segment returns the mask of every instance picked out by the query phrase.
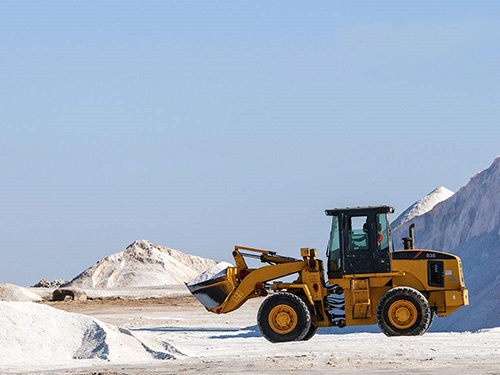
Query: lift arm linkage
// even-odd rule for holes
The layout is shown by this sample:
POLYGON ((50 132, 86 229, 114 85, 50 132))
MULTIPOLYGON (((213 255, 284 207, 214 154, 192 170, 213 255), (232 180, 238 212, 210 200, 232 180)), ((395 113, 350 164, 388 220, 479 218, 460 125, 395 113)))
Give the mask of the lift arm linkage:
POLYGON ((296 273, 298 273, 306 266, 305 259, 297 259, 278 255, 272 251, 241 246, 235 246, 234 250, 232 254, 235 260, 236 267, 232 281, 234 288, 228 295, 224 302, 219 306, 210 310, 219 314, 234 311, 250 298, 267 295, 265 288, 265 283, 269 281, 296 273), (254 258, 259 259, 265 263, 270 263, 270 265, 254 269, 249 268, 244 258, 254 258), (242 252, 240 250, 251 252, 250 253, 242 252), (258 253, 261 255, 251 254, 252 253, 258 253))

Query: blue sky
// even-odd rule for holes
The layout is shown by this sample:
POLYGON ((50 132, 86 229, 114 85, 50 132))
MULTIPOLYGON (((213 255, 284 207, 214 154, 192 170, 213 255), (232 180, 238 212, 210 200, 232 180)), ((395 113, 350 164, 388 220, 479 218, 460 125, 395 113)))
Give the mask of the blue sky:
POLYGON ((348 205, 392 204, 400 214, 406 207, 441 184, 456 191, 500 153, 500 75, 500 3, 492 1, 262 2, 219 1, 99 2, 0 2, 0 111, 1 117, 0 242, 0 281, 29 285, 41 278, 71 278, 102 257, 124 249, 132 241, 143 238, 193 254, 228 261, 233 244, 274 249, 288 255, 297 255, 301 246, 317 247, 323 255, 330 224, 323 209, 348 205))

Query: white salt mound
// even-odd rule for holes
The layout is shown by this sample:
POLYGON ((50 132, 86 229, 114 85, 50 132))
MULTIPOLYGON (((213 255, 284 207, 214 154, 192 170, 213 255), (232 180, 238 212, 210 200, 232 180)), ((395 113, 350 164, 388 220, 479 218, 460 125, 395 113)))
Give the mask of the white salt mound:
POLYGON ((226 274, 226 269, 229 267, 235 267, 231 264, 226 262, 220 262, 202 273, 195 278, 190 281, 187 285, 191 286, 208 280, 217 278, 226 274))
POLYGON ((488 168, 473 176, 468 183, 452 196, 436 206, 432 210, 409 221, 393 230, 392 235, 396 248, 401 249, 403 244, 401 238, 408 235, 408 226, 415 223, 415 248, 420 249, 430 249, 443 250, 458 255, 461 259, 464 271, 465 285, 469 291, 470 304, 460 309, 444 319, 435 319, 432 330, 448 330, 469 331, 500 326, 500 246, 500 157, 497 157, 488 168))
POLYGON ((103 288, 112 288, 116 289, 173 285, 182 285, 217 263, 213 260, 187 254, 180 251, 152 244, 144 239, 134 242, 123 251, 107 257, 99 261, 79 275, 69 283, 69 286, 79 287, 84 289, 103 288))
POLYGON ((27 301, 25 302, 34 301, 40 301, 43 299, 37 295, 22 287, 17 286, 12 284, 0 284, 0 301, 27 301))
POLYGON ((58 279, 51 281, 45 279, 41 279, 39 282, 32 286, 34 288, 58 288, 63 285, 68 283, 68 281, 66 280, 58 279))
POLYGON ((454 195, 454 192, 450 190, 443 186, 439 186, 427 195, 416 202, 409 207, 391 223, 391 227, 394 229, 401 225, 406 223, 414 218, 424 214, 432 210, 437 204, 442 202, 454 195))
POLYGON ((26 302, 0 302, 0 367, 18 368, 49 365, 53 368, 59 366, 86 365, 78 360, 85 359, 104 360, 115 363, 129 363, 150 361, 154 359, 170 359, 180 354, 174 347, 167 343, 162 341, 138 339, 128 330, 105 324, 100 321, 84 315, 65 312, 48 306, 26 302))

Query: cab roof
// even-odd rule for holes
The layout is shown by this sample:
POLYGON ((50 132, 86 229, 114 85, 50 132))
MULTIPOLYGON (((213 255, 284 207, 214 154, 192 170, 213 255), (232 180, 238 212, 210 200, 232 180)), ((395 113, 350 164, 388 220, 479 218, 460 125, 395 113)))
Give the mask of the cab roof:
POLYGON ((353 214, 360 213, 373 212, 394 213, 395 209, 391 206, 385 205, 379 206, 359 206, 355 207, 337 208, 324 210, 327 216, 331 216, 336 215, 341 213, 346 214, 353 214))

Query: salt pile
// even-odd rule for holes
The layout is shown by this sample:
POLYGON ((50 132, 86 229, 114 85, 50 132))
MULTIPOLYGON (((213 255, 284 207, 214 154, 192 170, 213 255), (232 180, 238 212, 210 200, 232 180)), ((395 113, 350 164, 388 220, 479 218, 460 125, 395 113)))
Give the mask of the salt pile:
POLYGON ((391 223, 391 227, 394 229, 403 224, 411 220, 415 217, 425 214, 431 210, 439 203, 446 200, 451 197, 454 193, 450 190, 443 186, 439 186, 427 195, 416 202, 409 207, 391 223))
POLYGON ((63 285, 68 283, 68 281, 58 279, 51 281, 45 279, 41 279, 39 282, 32 286, 34 288, 58 288, 63 285))
POLYGON ((152 339, 146 340, 137 338, 128 330, 105 324, 97 320, 84 315, 65 312, 48 306, 26 302, 0 302, 0 364, 0 368, 42 366, 63 366, 84 365, 80 360, 85 359, 104 360, 115 363, 149 362, 154 359, 170 359, 180 354, 174 347, 165 342, 152 339))
POLYGON ((12 284, 0 284, 0 301, 40 301, 43 299, 37 295, 22 287, 17 286, 12 284))
POLYGON ((104 258, 86 270, 70 282, 68 286, 76 286, 84 289, 101 288, 111 288, 120 289, 134 287, 147 287, 171 285, 183 285, 218 262, 197 256, 186 254, 180 251, 152 244, 148 241, 140 240, 133 243, 123 251, 104 258))
POLYGON ((202 273, 188 283, 186 285, 191 286, 211 279, 215 279, 221 276, 227 275, 226 274, 226 269, 229 267, 235 267, 231 264, 226 262, 220 262, 202 273))
POLYGON ((434 249, 452 252, 461 258, 465 279, 465 285, 469 291, 470 305, 459 309, 445 319, 437 319, 433 326, 434 329, 445 330, 475 330, 500 326, 500 253, 500 156, 493 161, 490 167, 472 177, 469 182, 456 193, 423 215, 417 216, 393 230, 392 237, 397 248, 401 248, 403 243, 400 238, 407 236, 409 224, 415 223, 415 248, 420 249, 434 249))

